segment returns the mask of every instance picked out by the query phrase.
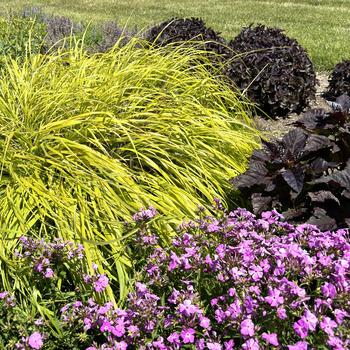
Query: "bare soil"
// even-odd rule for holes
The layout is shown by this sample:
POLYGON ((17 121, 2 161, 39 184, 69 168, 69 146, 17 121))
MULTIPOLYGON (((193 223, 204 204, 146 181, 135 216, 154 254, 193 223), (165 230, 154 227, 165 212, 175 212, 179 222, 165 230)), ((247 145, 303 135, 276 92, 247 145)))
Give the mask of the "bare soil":
MULTIPOLYGON (((256 117, 255 120, 257 126, 259 130, 261 130, 266 137, 270 139, 280 139, 289 131, 294 128, 291 124, 297 120, 303 113, 300 114, 294 113, 285 118, 267 119, 260 117, 256 117)), ((310 105, 310 109, 317 108, 323 108, 329 110, 330 108, 326 102, 321 96, 321 95, 326 89, 328 85, 328 75, 325 73, 318 73, 317 75, 318 83, 316 95, 316 99, 310 105)))

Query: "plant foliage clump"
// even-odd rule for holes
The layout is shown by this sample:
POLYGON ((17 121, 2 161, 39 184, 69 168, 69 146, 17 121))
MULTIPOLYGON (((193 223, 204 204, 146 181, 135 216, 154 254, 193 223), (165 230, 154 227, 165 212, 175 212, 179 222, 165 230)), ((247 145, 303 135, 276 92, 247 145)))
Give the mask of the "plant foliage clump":
POLYGON ((4 56, 8 56, 14 59, 22 60, 31 53, 34 54, 40 52, 42 46, 44 41, 45 33, 45 26, 34 18, 27 18, 13 15, 9 15, 5 17, 0 17, 0 61, 2 61, 4 56))
POLYGON ((176 17, 165 21, 160 24, 155 26, 148 30, 145 34, 146 39, 156 46, 162 46, 170 44, 176 44, 189 42, 193 45, 195 43, 197 44, 204 43, 199 46, 201 49, 221 55, 230 55, 230 51, 227 46, 225 39, 212 29, 207 27, 204 21, 199 18, 176 18, 176 17))
POLYGON ((349 111, 350 101, 349 96, 343 95, 333 104, 334 112, 327 112, 322 109, 315 109, 308 112, 300 119, 294 123, 298 128, 291 131, 280 141, 270 142, 265 142, 263 149, 255 151, 251 158, 249 168, 247 172, 233 179, 233 183, 245 196, 249 196, 254 213, 258 213, 267 208, 275 208, 281 211, 286 218, 296 222, 306 222, 318 225, 321 229, 332 229, 338 227, 348 227, 350 223, 350 119, 349 111))
POLYGON ((301 112, 315 96, 316 75, 313 65, 306 52, 295 40, 286 36, 281 29, 260 25, 244 28, 239 35, 230 42, 230 47, 238 54, 226 68, 227 75, 242 91, 246 91, 248 97, 258 104, 261 109, 272 117, 285 116, 292 112, 301 112))
POLYGON ((113 21, 108 21, 101 26, 100 31, 101 38, 96 44, 93 50, 99 52, 105 52, 109 50, 117 43, 120 45, 124 45, 134 37, 136 36, 138 32, 136 28, 132 29, 127 29, 119 26, 117 22, 113 21))
MULTIPOLYGON (((14 60, 8 60, 0 81, 0 224, 0 256, 6 256, 15 246, 14 239, 19 234, 49 235, 82 242, 87 247, 89 267, 95 262, 119 279, 122 297, 125 291, 128 261, 120 256, 124 248, 121 227, 140 206, 152 205, 172 223, 195 214, 197 206, 210 204, 213 197, 225 198, 230 186, 228 179, 244 171, 249 155, 259 144, 258 132, 252 125, 249 102, 243 102, 239 94, 232 92, 229 86, 217 80, 207 68, 202 53, 192 48, 142 48, 146 43, 137 39, 103 54, 89 55, 79 46, 61 54, 29 57, 21 67, 14 60)), ((5 278, 7 273, 16 273, 15 267, 0 260, 1 278, 5 278)))
POLYGON ((45 52, 49 51, 49 49, 53 47, 57 44, 64 39, 69 37, 74 34, 76 35, 83 32, 83 25, 75 23, 70 19, 66 17, 62 16, 49 16, 42 14, 41 19, 42 23, 44 23, 46 31, 45 40, 45 44, 42 49, 45 52))
POLYGON ((350 60, 346 60, 337 64, 334 68, 329 78, 329 83, 328 90, 324 93, 324 97, 330 100, 336 100, 336 98, 344 94, 350 95, 350 60))
POLYGON ((157 239, 160 235, 148 217, 152 209, 143 210, 135 215, 136 225, 131 223, 131 229, 137 231, 129 239, 137 272, 132 291, 118 308, 110 302, 102 302, 101 297, 110 281, 96 270, 91 274, 79 273, 80 256, 85 257, 84 251, 65 242, 49 243, 22 237, 22 253, 17 260, 19 267, 37 287, 37 305, 41 305, 41 314, 50 315, 50 319, 34 314, 31 319, 23 312, 20 318, 20 303, 16 308, 13 290, 0 289, 0 324, 2 328, 0 342, 18 344, 15 349, 28 349, 35 340, 46 349, 62 349, 67 343, 71 349, 139 349, 160 350, 190 349, 227 350, 240 349, 247 350, 270 349, 306 350, 310 347, 317 349, 350 349, 349 272, 350 239, 347 230, 324 232, 311 225, 294 226, 284 221, 276 211, 265 212, 258 218, 243 208, 227 213, 217 200, 215 215, 208 215, 204 212, 192 222, 182 222, 177 236, 168 247, 161 247, 157 239), (60 278, 74 290, 75 282, 72 275, 83 280, 84 289, 69 293, 61 288, 60 278), (59 334, 53 332, 49 320, 59 329, 59 334), (73 273, 64 277, 67 265, 73 273), (48 265, 51 270, 50 276, 45 276, 48 265), (66 254, 59 253, 64 249, 66 254))

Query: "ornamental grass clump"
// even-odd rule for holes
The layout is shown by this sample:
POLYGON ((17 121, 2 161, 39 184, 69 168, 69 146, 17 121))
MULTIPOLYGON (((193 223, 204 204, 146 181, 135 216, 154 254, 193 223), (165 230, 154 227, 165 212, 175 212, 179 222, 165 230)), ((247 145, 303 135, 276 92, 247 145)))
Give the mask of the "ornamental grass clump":
POLYGON ((286 36, 281 29, 267 27, 263 25, 244 27, 239 35, 228 44, 237 54, 227 66, 226 71, 227 76, 258 105, 268 115, 272 117, 285 117, 290 113, 303 111, 315 97, 316 89, 316 74, 312 63, 305 50, 300 46, 296 40, 286 36))
MULTIPOLYGON (((153 221, 149 219, 149 212, 143 210, 134 217, 139 233, 129 238, 131 243, 129 252, 134 258, 135 277, 134 290, 130 293, 122 306, 116 307, 110 302, 104 303, 98 300, 99 291, 94 287, 97 294, 90 298, 78 291, 76 299, 62 306, 59 313, 61 329, 70 336, 74 345, 91 350, 112 348, 117 349, 206 349, 219 350, 242 349, 246 350, 273 349, 304 350, 311 349, 326 349, 347 350, 350 345, 350 247, 349 232, 344 230, 322 232, 315 226, 306 224, 295 226, 283 221, 282 216, 275 211, 265 212, 259 218, 242 208, 228 213, 222 207, 221 203, 217 200, 214 215, 207 215, 202 211, 199 218, 180 225, 178 234, 167 249, 158 244, 158 235, 153 221)), ((41 335, 47 346, 55 341, 41 324, 23 336, 23 341, 28 343, 30 334, 41 335)), ((13 298, 4 292, 6 310, 13 302, 13 298)), ((91 286, 91 278, 101 277, 84 275, 87 287, 91 286)))
MULTIPOLYGON (((9 253, 15 249, 17 235, 31 235, 57 237, 81 242, 86 249, 88 265, 91 271, 93 262, 97 262, 101 273, 106 272, 115 285, 115 295, 122 298, 125 294, 128 277, 127 271, 130 261, 123 254, 125 249, 122 232, 123 223, 141 206, 153 205, 157 211, 165 215, 166 219, 159 225, 174 224, 183 218, 194 216, 198 204, 207 206, 215 195, 225 199, 230 186, 228 179, 244 171, 248 156, 259 144, 258 133, 252 124, 249 103, 242 101, 241 96, 213 77, 207 68, 209 64, 200 51, 190 48, 169 49, 165 48, 144 49, 142 41, 134 39, 121 48, 117 46, 106 54, 86 55, 82 47, 77 46, 70 51, 50 56, 32 56, 21 65, 8 58, 0 80, 0 257, 1 281, 5 284, 16 272, 16 266, 8 260, 9 253)), ((168 231, 163 229, 162 240, 168 240, 168 231)), ((109 287, 109 298, 113 297, 109 287)))

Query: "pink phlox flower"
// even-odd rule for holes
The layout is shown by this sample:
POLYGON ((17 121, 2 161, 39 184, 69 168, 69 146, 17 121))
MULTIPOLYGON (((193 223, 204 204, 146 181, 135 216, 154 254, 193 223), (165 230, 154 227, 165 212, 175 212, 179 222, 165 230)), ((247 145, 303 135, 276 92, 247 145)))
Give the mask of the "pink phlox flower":
POLYGON ((202 317, 200 320, 200 325, 202 328, 209 329, 210 327, 210 319, 206 317, 202 317))
POLYGON ((168 342, 172 344, 178 344, 176 345, 180 344, 180 337, 178 333, 176 332, 174 332, 170 334, 167 338, 168 342))
POLYGON ((255 333, 255 329, 254 324, 250 318, 247 318, 241 322, 240 329, 240 333, 244 336, 253 336, 255 333))
POLYGON ((297 342, 296 344, 292 345, 288 345, 288 350, 307 350, 308 344, 309 343, 302 341, 297 342))
POLYGON ((343 342, 339 337, 332 336, 329 336, 329 338, 327 342, 327 344, 331 346, 333 350, 345 350, 349 348, 344 346, 346 346, 343 342))
POLYGON ((283 304, 284 300, 284 298, 279 294, 281 294, 280 290, 279 290, 275 288, 270 288, 268 292, 268 296, 264 298, 266 299, 265 300, 270 306, 275 307, 279 306, 279 305, 283 304))
POLYGON ((278 338, 276 333, 263 333, 262 335, 262 339, 263 339, 268 343, 275 346, 279 346, 278 338))
POLYGON ((4 291, 0 293, 0 299, 3 299, 9 295, 10 294, 6 291, 4 291))
POLYGON ((121 341, 121 342, 114 343, 113 350, 127 350, 128 345, 125 341, 121 341))
POLYGON ((248 339, 246 342, 242 344, 242 349, 245 350, 258 350, 260 349, 259 344, 257 340, 253 338, 248 339))
POLYGON ((188 316, 186 317, 196 314, 194 313, 198 313, 199 309, 196 305, 192 304, 192 301, 188 299, 187 299, 182 302, 184 303, 179 304, 178 310, 179 310, 180 314, 181 312, 184 316, 188 316))
POLYGON ((94 288, 96 292, 101 292, 105 290, 109 283, 109 280, 107 276, 103 274, 98 277, 98 278, 94 283, 94 288))
POLYGON ((44 275, 45 278, 52 278, 54 275, 54 271, 50 268, 46 268, 44 275))
POLYGON ((220 343, 214 342, 207 342, 207 346, 208 350, 222 350, 222 345, 220 343))
POLYGON ((321 290, 323 295, 327 298, 331 298, 333 299, 337 294, 336 287, 331 283, 326 282, 325 284, 321 286, 321 290))
POLYGON ((113 327, 110 322, 105 320, 105 322, 104 320, 100 328, 101 332, 112 332, 113 328, 113 327))
POLYGON ((122 337, 125 333, 125 327, 123 322, 118 322, 114 327, 113 326, 111 331, 114 336, 118 337, 122 337))
POLYGON ((128 334, 130 337, 137 337, 140 333, 139 327, 134 325, 131 325, 127 328, 128 334))
POLYGON ((219 222, 216 220, 212 220, 214 221, 210 223, 207 227, 206 231, 209 233, 211 233, 216 232, 220 230, 219 222))
POLYGON ((177 253, 171 252, 170 256, 170 260, 168 268, 169 271, 173 271, 175 269, 182 264, 179 258, 176 254, 177 253))
POLYGON ((41 348, 43 345, 43 339, 42 335, 38 332, 35 332, 29 336, 28 341, 28 345, 33 349, 41 349, 41 348))
POLYGON ((249 270, 249 273, 252 278, 252 280, 256 282, 260 280, 263 276, 263 270, 261 266, 257 265, 252 265, 249 270))
POLYGON ((320 328, 326 333, 331 336, 335 335, 334 334, 334 328, 338 327, 337 326, 337 323, 330 318, 328 317, 323 317, 323 318, 320 324, 320 328))
POLYGON ((336 321, 338 324, 342 324, 342 323, 344 319, 344 318, 349 317, 349 313, 343 310, 339 309, 335 309, 334 312, 334 316, 335 314, 336 321))
POLYGON ((307 323, 304 318, 302 318, 293 324, 293 328, 296 334, 303 339, 303 338, 307 337, 309 328, 307 323))
POLYGON ((233 350, 234 348, 234 340, 230 339, 230 340, 224 342, 224 349, 227 350, 233 350))
POLYGON ((318 323, 318 319, 317 318, 313 313, 308 310, 306 310, 303 318, 306 323, 307 323, 308 327, 309 330, 314 331, 315 331, 316 327, 318 323))
POLYGON ((191 328, 186 328, 188 329, 183 329, 181 332, 181 337, 183 341, 184 344, 194 343, 195 337, 195 330, 191 328))

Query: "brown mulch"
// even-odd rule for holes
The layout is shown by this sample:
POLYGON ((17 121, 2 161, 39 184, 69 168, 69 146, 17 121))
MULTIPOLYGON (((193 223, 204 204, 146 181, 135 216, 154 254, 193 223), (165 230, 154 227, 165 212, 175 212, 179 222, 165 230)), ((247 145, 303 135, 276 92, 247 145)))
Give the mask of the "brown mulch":
MULTIPOLYGON (((256 125, 263 133, 269 139, 280 139, 289 131, 294 127, 290 124, 297 120, 302 114, 293 113, 286 118, 271 119, 267 119, 260 117, 255 118, 256 125)), ((319 83, 317 87, 316 98, 317 99, 310 104, 310 109, 317 108, 324 108, 329 110, 329 106, 321 96, 321 93, 325 91, 328 85, 328 75, 325 73, 318 73, 317 76, 319 83)))

